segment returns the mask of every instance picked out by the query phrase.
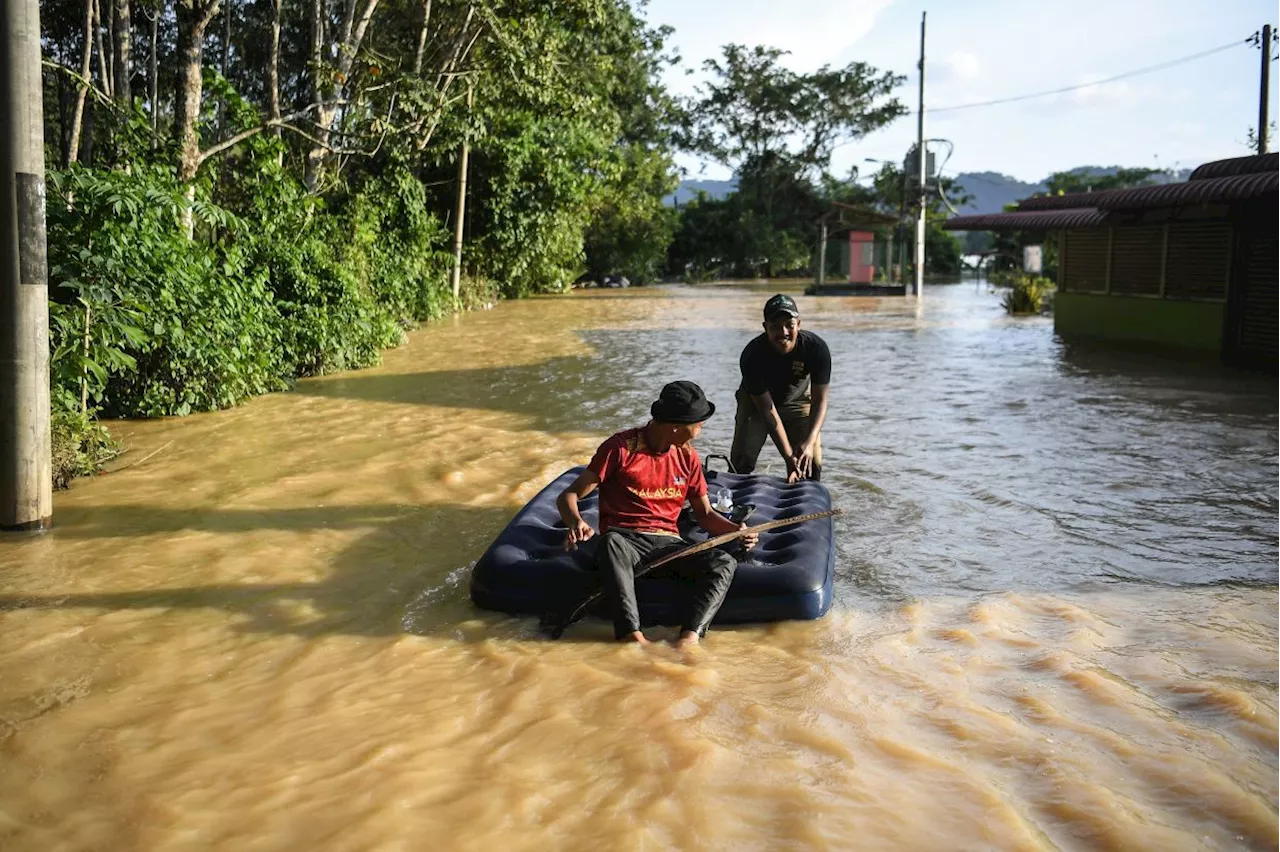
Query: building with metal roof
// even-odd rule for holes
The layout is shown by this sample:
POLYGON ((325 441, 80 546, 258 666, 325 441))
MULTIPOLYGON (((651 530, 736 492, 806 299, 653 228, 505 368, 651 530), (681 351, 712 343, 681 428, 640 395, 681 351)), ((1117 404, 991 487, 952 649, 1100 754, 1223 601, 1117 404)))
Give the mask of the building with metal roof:
POLYGON ((948 230, 1041 233, 1058 248, 1055 328, 1059 333, 1142 341, 1216 351, 1229 362, 1276 367, 1280 308, 1277 250, 1277 205, 1280 195, 1276 153, 1214 161, 1198 167, 1185 182, 1025 199, 1013 212, 952 217, 944 226, 948 230))

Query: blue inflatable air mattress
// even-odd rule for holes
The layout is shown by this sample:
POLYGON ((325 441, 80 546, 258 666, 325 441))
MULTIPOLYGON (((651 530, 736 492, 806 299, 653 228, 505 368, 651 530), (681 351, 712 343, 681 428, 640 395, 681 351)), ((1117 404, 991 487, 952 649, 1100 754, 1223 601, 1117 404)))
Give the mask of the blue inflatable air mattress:
MULTIPOLYGON (((513 519, 478 561, 471 577, 471 598, 478 607, 510 613, 540 615, 571 610, 600 587, 594 558, 598 535, 572 554, 562 549, 565 531, 554 501, 584 468, 578 467, 566 471, 534 497, 513 519)), ((830 517, 763 532, 758 545, 744 556, 725 546, 741 558, 730 591, 714 622, 722 624, 815 619, 825 614, 831 605, 834 568, 834 525, 830 517)), ((831 509, 830 495, 822 483, 807 481, 790 484, 774 477, 706 471, 711 495, 727 487, 735 504, 751 503, 757 507, 747 523, 751 525, 831 509)), ((676 578, 640 578, 635 586, 644 624, 677 624, 684 592, 676 578)), ((597 490, 579 504, 584 519, 598 530, 597 490)), ((704 541, 708 534, 695 527, 684 535, 689 542, 704 541)), ((607 616, 604 601, 594 614, 607 616)))

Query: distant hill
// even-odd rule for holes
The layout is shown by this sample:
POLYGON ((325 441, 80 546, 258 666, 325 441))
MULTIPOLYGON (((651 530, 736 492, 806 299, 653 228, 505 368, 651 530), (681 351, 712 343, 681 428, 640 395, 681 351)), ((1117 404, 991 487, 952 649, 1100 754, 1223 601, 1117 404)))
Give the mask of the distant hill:
MULTIPOLYGON (((972 199, 970 203, 956 208, 959 213, 999 213, 1007 205, 1048 190, 1044 181, 1028 183, 1000 173, 987 171, 959 173, 955 180, 972 199)), ((668 205, 675 203, 683 204, 696 197, 700 191, 715 199, 723 198, 735 190, 737 180, 692 180, 681 183, 674 194, 666 197, 663 202, 668 205)), ((1191 169, 1182 169, 1152 176, 1155 183, 1167 183, 1187 180, 1191 169)), ((1068 171, 1079 174, 1109 175, 1117 172, 1118 166, 1080 166, 1068 171)))
POLYGON ((669 206, 674 203, 683 204, 697 197, 699 192, 705 192, 711 199, 720 199, 732 193, 737 187, 736 179, 728 180, 699 180, 683 181, 678 187, 674 194, 664 198, 664 204, 669 206))
MULTIPOLYGON (((1000 213, 1006 204, 1014 203, 1035 194, 1048 191, 1045 182, 1026 183, 1003 174, 991 172, 958 173, 956 180, 968 195, 973 196, 972 202, 956 209, 961 213, 1000 213)), ((1158 184, 1186 181, 1191 172, 1190 168, 1151 175, 1152 182, 1158 184)), ((1068 170, 1072 174, 1104 176, 1114 174, 1120 166, 1081 166, 1068 170)))
POLYGON ((971 203, 956 208, 961 213, 992 213, 1001 212, 1006 204, 1013 203, 1037 193, 1044 193, 1047 189, 1044 183, 1026 183, 1004 174, 993 172, 968 172, 957 174, 955 180, 964 193, 972 197, 971 203))

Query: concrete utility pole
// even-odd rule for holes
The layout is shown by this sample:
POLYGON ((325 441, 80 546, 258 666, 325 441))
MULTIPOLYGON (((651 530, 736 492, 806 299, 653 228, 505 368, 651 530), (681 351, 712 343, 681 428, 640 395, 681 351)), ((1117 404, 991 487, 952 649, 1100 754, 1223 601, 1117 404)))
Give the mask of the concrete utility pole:
POLYGON ((1257 136, 1257 154, 1264 154, 1268 152, 1269 91, 1269 70, 1271 55, 1272 28, 1270 24, 1265 24, 1262 29, 1260 48, 1261 54, 1259 120, 1257 136))
POLYGON ((927 194, 926 180, 927 174, 927 158, 924 145, 924 125, 925 121, 924 102, 925 80, 925 32, 927 12, 922 12, 919 68, 919 90, 917 136, 917 148, 918 208, 915 238, 915 252, 914 295, 918 298, 922 298, 925 255, 926 202, 927 194))
MULTIPOLYGON (((461 311, 460 294, 460 281, 462 257, 464 220, 465 212, 469 150, 468 138, 464 135, 460 155, 454 245, 454 264, 452 274, 452 292, 455 311, 461 311)), ((471 109, 473 91, 471 82, 468 81, 467 104, 469 114, 471 109)))
POLYGON ((824 213, 820 218, 820 232, 818 244, 818 259, 815 282, 816 284, 816 294, 820 294, 825 282, 825 264, 828 233, 827 217, 824 213))
POLYGON ((0 4, 0 530, 41 530, 51 523, 52 501, 47 277, 39 0, 3 0, 0 4))

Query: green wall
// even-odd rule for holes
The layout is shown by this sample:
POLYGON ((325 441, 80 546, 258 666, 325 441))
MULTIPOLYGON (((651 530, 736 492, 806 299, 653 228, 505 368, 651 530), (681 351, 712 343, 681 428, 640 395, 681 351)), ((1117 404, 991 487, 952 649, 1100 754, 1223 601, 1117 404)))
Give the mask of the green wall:
POLYGON ((1222 333, 1225 304, 1212 302, 1198 302, 1059 292, 1054 301, 1055 332, 1105 338, 1151 342, 1197 349, 1220 351, 1222 346, 1222 333))

